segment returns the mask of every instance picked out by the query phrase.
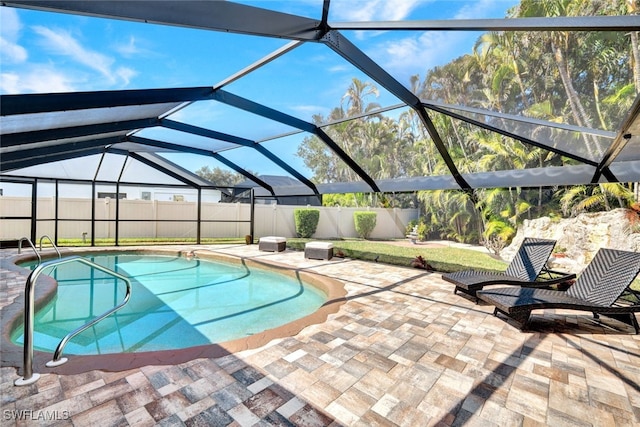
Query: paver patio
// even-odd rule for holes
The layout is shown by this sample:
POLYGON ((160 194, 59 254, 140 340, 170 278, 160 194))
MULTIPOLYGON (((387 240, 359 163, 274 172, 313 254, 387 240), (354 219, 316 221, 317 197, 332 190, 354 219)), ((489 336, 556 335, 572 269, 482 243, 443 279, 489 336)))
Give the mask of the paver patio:
MULTIPOLYGON (((553 311, 533 312, 530 332, 522 333, 513 325, 492 315, 493 308, 452 293, 453 287, 437 274, 415 269, 337 258, 330 261, 304 259, 303 252, 287 251, 279 253, 259 252, 257 246, 194 246, 243 257, 266 259, 344 281, 347 291, 347 302, 323 323, 307 327, 295 336, 277 339, 264 346, 218 358, 201 358, 177 365, 149 366, 118 372, 91 371, 74 375, 43 374, 33 386, 17 387, 12 384, 18 376, 15 367, 1 367, 2 425, 146 426, 157 425, 211 426, 215 425, 384 426, 478 425, 485 426, 625 426, 640 425, 640 336, 634 335, 631 327, 606 318, 596 321, 587 313, 553 311)), ((21 296, 26 276, 3 268, 0 283, 0 301, 2 308, 21 296)), ((2 253, 4 259, 17 251, 5 249, 2 253)))

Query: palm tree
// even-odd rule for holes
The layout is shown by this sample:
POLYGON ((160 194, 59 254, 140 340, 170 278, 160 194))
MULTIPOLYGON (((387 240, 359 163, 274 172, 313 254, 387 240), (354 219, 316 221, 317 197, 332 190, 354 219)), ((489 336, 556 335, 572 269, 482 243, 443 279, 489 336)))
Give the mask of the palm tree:
MULTIPOLYGON (((422 82, 417 74, 409 79, 408 86, 418 97, 453 104, 483 107, 552 121, 590 126, 592 122, 605 129, 612 129, 634 98, 640 69, 634 61, 638 56, 635 38, 613 32, 593 32, 580 34, 536 32, 495 33, 484 34, 476 44, 473 54, 464 55, 446 64, 427 71, 422 82)), ((409 108, 396 119, 377 114, 362 116, 377 107, 378 90, 373 84, 353 79, 336 108, 326 118, 313 118, 316 123, 359 116, 351 120, 323 128, 343 149, 375 179, 409 176, 449 175, 449 171, 415 111, 409 108)), ((484 230, 485 239, 493 236, 508 238, 520 221, 535 214, 557 215, 560 211, 560 198, 568 190, 540 187, 530 190, 515 188, 478 190, 474 193, 481 203, 461 202, 470 194, 459 195, 454 192, 421 192, 420 197, 435 232, 451 237, 469 233, 478 235, 484 230), (473 226, 475 217, 485 222, 473 226)), ((453 160, 462 173, 481 171, 542 167, 576 162, 554 153, 484 130, 444 114, 433 112, 430 116, 453 160)), ((618 14, 626 10, 625 0, 521 0, 521 4, 510 12, 509 17, 618 14)), ((299 150, 315 174, 316 179, 346 181, 360 178, 313 137, 310 142, 299 150)), ((626 196, 607 187, 596 186, 568 196, 570 209, 585 199, 584 206, 597 206, 592 202, 599 199, 602 208, 626 204, 626 196)), ((500 123, 480 117, 476 118, 542 142, 563 138, 585 138, 560 130, 507 122, 502 118, 500 123)), ((583 142, 575 140, 576 146, 594 150, 590 158, 597 160, 602 152, 596 137, 587 137, 583 142)))
POLYGON ((596 185, 583 185, 570 187, 565 191, 560 200, 562 209, 565 214, 577 215, 579 213, 597 210, 611 210, 611 202, 617 201, 618 206, 622 208, 627 208, 636 200, 632 189, 620 183, 603 183, 596 185))
POLYGON ((473 200, 469 193, 462 191, 433 190, 435 191, 422 191, 418 192, 418 199, 425 205, 425 213, 427 232, 438 234, 442 238, 447 238, 469 243, 472 242, 478 243, 480 241, 481 223, 478 212, 474 205, 473 200))
POLYGON ((379 91, 376 86, 369 82, 363 82, 354 77, 351 84, 345 93, 342 98, 341 104, 346 104, 347 107, 346 112, 347 117, 358 115, 380 107, 379 103, 371 102, 365 104, 365 99, 370 96, 374 96, 377 98, 379 95, 379 91))
MULTIPOLYGON (((480 64, 485 64, 490 63, 499 64, 498 69, 493 72, 493 79, 491 87, 494 93, 501 92, 505 82, 512 78, 518 86, 520 93, 520 99, 525 109, 529 107, 529 101, 522 77, 521 65, 523 60, 517 40, 514 32, 499 32, 493 31, 484 34, 478 39, 474 47, 474 54, 480 64)), ((517 113, 518 111, 503 111, 517 113)))
MULTIPOLYGON (((624 47, 624 38, 612 39, 601 33, 585 34, 555 31, 548 36, 542 36, 540 42, 550 47, 553 61, 556 66, 573 120, 578 125, 592 128, 592 117, 598 116, 601 126, 606 126, 604 115, 600 110, 599 92, 602 87, 606 90, 616 85, 618 70, 624 61, 612 59, 617 55, 616 42, 624 47), (593 91, 593 114, 589 114, 582 97, 588 94, 593 91), (587 81, 591 82, 591 88, 584 85, 587 81), (604 84, 598 85, 598 80, 602 80, 604 84), (614 64, 614 68, 604 69, 614 64), (577 77, 572 79, 572 73, 577 77), (576 85, 581 86, 581 91, 576 85)), ((612 14, 624 13, 624 0, 617 0, 613 2, 603 2, 591 0, 550 0, 542 2, 531 0, 522 0, 517 15, 521 17, 542 16, 570 16, 612 14)), ((597 142, 596 137, 584 135, 585 146, 590 150, 597 142)))

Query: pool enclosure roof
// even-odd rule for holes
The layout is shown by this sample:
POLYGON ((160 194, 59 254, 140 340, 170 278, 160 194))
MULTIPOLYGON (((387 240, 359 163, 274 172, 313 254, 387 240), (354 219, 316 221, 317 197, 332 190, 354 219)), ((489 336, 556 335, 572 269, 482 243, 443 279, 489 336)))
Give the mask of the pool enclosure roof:
MULTIPOLYGON (((70 178, 71 174, 58 175, 57 162, 75 162, 73 179, 93 179, 110 158, 119 181, 152 183, 148 177, 123 178, 124 169, 152 168, 169 177, 169 181, 200 187, 217 185, 193 174, 195 168, 182 163, 182 154, 202 157, 200 165, 210 164, 238 172, 258 185, 257 195, 294 195, 363 192, 406 192, 420 190, 547 186, 640 181, 640 97, 620 113, 618 125, 610 130, 534 117, 494 105, 484 107, 481 102, 451 104, 439 99, 426 99, 412 89, 409 80, 383 52, 361 42, 367 37, 389 38, 386 47, 400 34, 452 36, 462 33, 507 32, 609 32, 625 38, 631 32, 640 30, 640 16, 605 16, 459 19, 379 20, 356 20, 345 22, 332 19, 332 9, 366 4, 323 0, 305 2, 304 14, 285 12, 288 2, 235 3, 224 1, 3 1, 3 7, 126 21, 133 25, 202 33, 202 45, 208 43, 207 35, 216 33, 226 45, 212 61, 236 69, 204 85, 47 93, 14 93, 1 95, 0 141, 1 178, 24 177, 70 178), (397 174, 392 177, 375 176, 350 150, 349 141, 338 140, 332 129, 371 115, 394 118, 411 113, 446 168, 431 174, 397 174), (551 167, 464 169, 454 160, 446 129, 435 124, 437 117, 447 117, 463 126, 479 128, 520 142, 527 148, 541 148, 571 161, 551 167), (344 99, 345 86, 337 88, 327 79, 329 65, 347 68, 349 77, 374 83, 381 93, 378 105, 350 116, 317 122, 314 117, 328 114, 328 107, 307 110, 292 108, 291 95, 306 96, 305 106, 321 105, 319 99, 332 91, 336 105, 344 99), (350 170, 355 179, 319 180, 295 158, 297 147, 304 138, 316 138, 350 170), (269 50, 251 62, 236 65, 232 47, 258 50, 257 40, 269 39, 269 50), (270 175, 274 167, 300 184, 274 187, 261 180, 260 175, 270 175), (233 127, 227 118, 232 115, 242 123, 233 127)), ((425 68, 415 68, 415 74, 425 73, 425 68)), ((194 57, 194 68, 203 59, 194 57)))

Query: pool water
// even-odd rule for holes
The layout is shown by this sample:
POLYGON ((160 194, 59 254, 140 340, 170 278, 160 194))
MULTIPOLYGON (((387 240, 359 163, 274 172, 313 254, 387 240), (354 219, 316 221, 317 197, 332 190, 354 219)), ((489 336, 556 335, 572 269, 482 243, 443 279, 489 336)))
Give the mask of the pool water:
MULTIPOLYGON (((223 342, 252 335, 296 320, 316 311, 328 298, 317 288, 305 284, 297 278, 239 264, 171 256, 109 254, 87 257, 93 261, 129 277, 132 282, 131 300, 123 308, 75 337, 65 347, 64 354, 82 355, 167 350, 223 342)), ((58 280, 57 296, 35 313, 34 349, 52 352, 65 335, 118 304, 124 298, 126 286, 124 282, 80 263, 71 263, 43 271, 58 280)), ((21 325, 12 334, 12 342, 23 345, 23 329, 21 325)))

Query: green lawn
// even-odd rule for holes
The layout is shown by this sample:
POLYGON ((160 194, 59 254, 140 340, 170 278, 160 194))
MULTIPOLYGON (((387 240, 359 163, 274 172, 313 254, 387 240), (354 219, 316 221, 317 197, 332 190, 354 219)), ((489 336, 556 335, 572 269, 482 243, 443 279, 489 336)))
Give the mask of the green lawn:
MULTIPOLYGON (((407 247, 394 245, 384 241, 375 241, 356 239, 347 240, 330 240, 334 245, 334 253, 342 252, 346 257, 404 266, 409 266, 414 258, 420 254, 435 270, 442 272, 448 272, 466 269, 505 271, 507 264, 481 252, 451 247, 431 248, 424 246, 407 247)), ((173 238, 141 239, 120 239, 120 246, 136 245, 195 244, 195 239, 173 238)), ((244 238, 210 238, 201 240, 202 244, 245 244, 244 238)), ((313 239, 287 238, 287 248, 295 250, 304 250, 304 245, 313 239)), ((59 246, 89 246, 91 242, 84 242, 80 239, 59 239, 59 246)), ((96 239, 95 246, 110 246, 115 244, 115 239, 96 239)))
MULTIPOLYGON (((449 272, 467 269, 495 271, 504 271, 508 264, 479 251, 450 247, 431 247, 421 246, 409 247, 393 245, 382 241, 356 240, 330 240, 334 245, 334 254, 340 251, 344 253, 346 257, 372 261, 377 259, 378 262, 404 266, 409 266, 412 260, 420 254, 437 272, 449 272)), ((287 238, 287 248, 298 250, 304 250, 304 244, 313 239, 287 238)))
MULTIPOLYGON (((123 238, 119 239, 119 246, 150 245, 177 244, 196 244, 196 238, 123 238)), ((242 238, 205 238, 201 239, 201 244, 222 244, 245 243, 244 237, 242 238)), ((90 240, 84 241, 81 239, 59 239, 58 246, 63 247, 83 247, 92 245, 90 240)), ((96 239, 95 246, 115 246, 115 241, 114 237, 109 239, 96 239)), ((43 246, 48 246, 47 242, 43 242, 43 246)))

